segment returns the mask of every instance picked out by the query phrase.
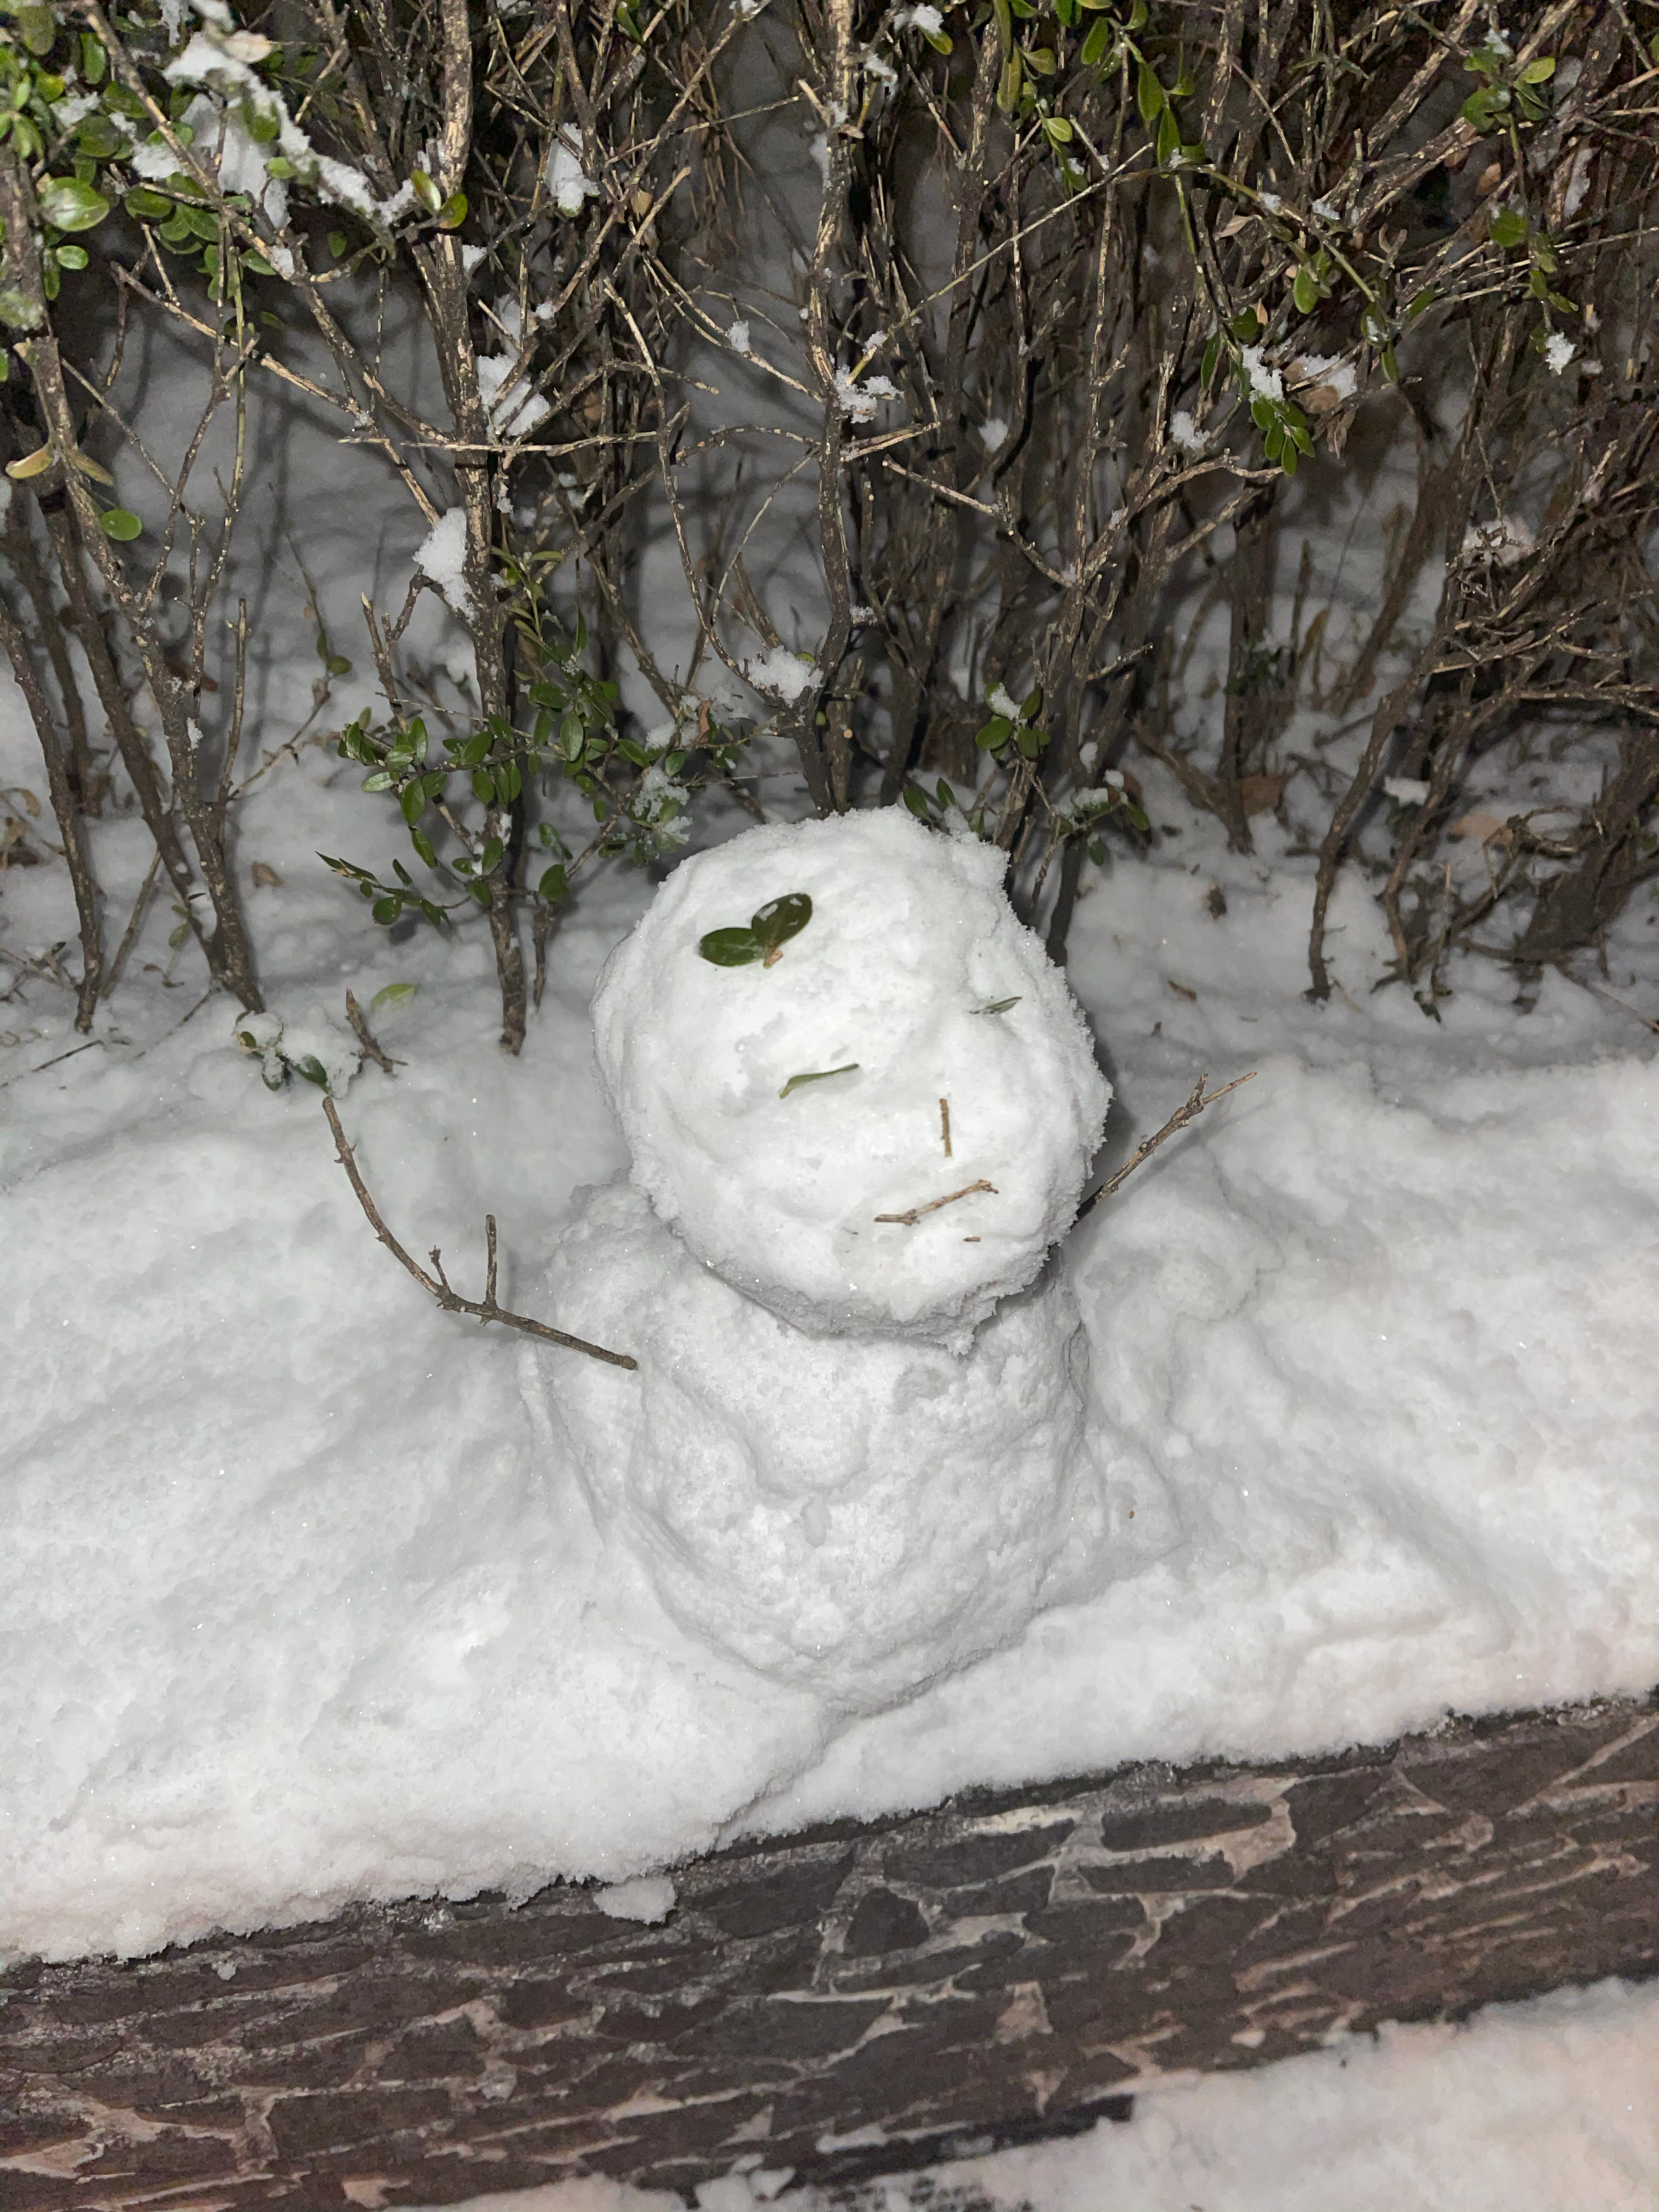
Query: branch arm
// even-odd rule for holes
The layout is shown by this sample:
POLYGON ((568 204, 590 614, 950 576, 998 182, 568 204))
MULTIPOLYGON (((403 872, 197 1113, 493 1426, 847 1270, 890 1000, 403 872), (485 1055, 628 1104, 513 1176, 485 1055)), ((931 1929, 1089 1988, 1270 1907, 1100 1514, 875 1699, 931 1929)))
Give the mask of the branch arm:
POLYGON ((1081 1204, 1073 1226, 1083 1220, 1097 1204, 1112 1194, 1170 1137, 1190 1124, 1205 1109, 1254 1079, 1257 1072, 1252 1070, 1206 1096, 1205 1089, 1208 1075, 1201 1075, 1188 1098, 1155 1134, 1144 1140, 1128 1161, 1115 1175, 1103 1182, 1081 1204))
POLYGON ((386 1226, 356 1166, 354 1147, 347 1141, 333 1098, 325 1095, 322 1105, 337 1146, 337 1154, 360 1205, 376 1237, 443 1310, 466 1314, 483 1322, 498 1322, 534 1337, 629 1370, 637 1370, 638 1361, 502 1308, 495 1302, 496 1243, 494 1216, 486 1218, 489 1267, 487 1298, 483 1302, 468 1301, 452 1290, 442 1275, 435 1250, 432 1255, 439 1277, 428 1274, 399 1243, 386 1226))

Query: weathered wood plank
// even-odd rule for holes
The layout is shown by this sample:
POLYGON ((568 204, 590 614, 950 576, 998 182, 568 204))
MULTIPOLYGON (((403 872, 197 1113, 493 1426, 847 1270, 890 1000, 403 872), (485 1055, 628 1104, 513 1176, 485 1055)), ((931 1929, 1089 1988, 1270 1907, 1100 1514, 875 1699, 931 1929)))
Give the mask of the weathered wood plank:
POLYGON ((1261 1766, 1141 1767, 1018 1795, 963 1797, 927 1815, 743 1845, 678 1870, 679 1905, 659 1929, 605 1918, 583 1890, 553 1887, 516 1911, 497 1899, 357 1909, 329 1923, 188 1947, 142 1962, 20 1966, 0 1981, 0 2052, 8 2107, 0 2139, 0 2202, 19 2212, 125 2206, 317 2208, 444 2201, 590 2171, 685 2190, 743 2159, 832 2183, 962 2149, 1085 2127, 1159 2071, 1252 2066, 1315 2045, 1333 2030, 1447 2014, 1603 1975, 1659 1972, 1659 1703, 1648 1700, 1454 1725, 1376 1752, 1261 1766))

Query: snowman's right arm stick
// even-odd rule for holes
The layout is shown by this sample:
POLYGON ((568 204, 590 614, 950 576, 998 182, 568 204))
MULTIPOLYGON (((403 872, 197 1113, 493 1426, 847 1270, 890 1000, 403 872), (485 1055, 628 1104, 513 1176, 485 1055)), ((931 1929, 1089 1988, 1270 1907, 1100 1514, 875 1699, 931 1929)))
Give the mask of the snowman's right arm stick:
POLYGON ((1253 1079, 1258 1071, 1250 1071, 1207 1095, 1204 1095, 1207 1075, 1201 1075, 1190 1097, 1155 1134, 1143 1141, 1127 1164, 1094 1191, 1080 1206, 1075 1221, 1081 1221, 1101 1200, 1110 1196, 1168 1138, 1189 1124, 1207 1107, 1253 1079))
POLYGON ((380 1242, 444 1310, 472 1316, 481 1322, 498 1322, 537 1338, 631 1370, 639 1364, 630 1356, 616 1352, 501 1308, 496 1301, 496 1226, 494 1215, 486 1216, 488 1273, 485 1299, 480 1303, 465 1299, 453 1291, 444 1274, 437 1248, 429 1254, 436 1279, 416 1262, 387 1229, 356 1167, 354 1149, 346 1140, 333 1099, 325 1095, 322 1103, 337 1145, 337 1156, 368 1220, 380 1242))

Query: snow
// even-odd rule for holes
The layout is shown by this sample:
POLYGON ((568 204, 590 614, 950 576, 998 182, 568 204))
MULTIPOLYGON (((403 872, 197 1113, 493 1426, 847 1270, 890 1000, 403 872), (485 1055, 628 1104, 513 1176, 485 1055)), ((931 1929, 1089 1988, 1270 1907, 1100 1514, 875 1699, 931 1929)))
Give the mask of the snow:
POLYGON ((726 341, 733 351, 746 356, 752 356, 750 323, 744 319, 737 319, 732 323, 726 332, 726 341))
MULTIPOLYGON (((255 631, 234 860, 249 896, 270 1016, 250 1053, 161 896, 89 1041, 73 1034, 64 994, 37 975, 3 1010, 8 1479, 0 1648, 0 1949, 68 1958, 322 1917, 358 1899, 658 1878, 688 1853, 812 1820, 892 1815, 967 1787, 1020 1787, 1124 1761, 1316 1754, 1473 1712, 1648 1691, 1659 1677, 1659 1378, 1650 1353, 1659 1295, 1654 1040, 1631 1014, 1550 973, 1524 1017, 1498 963, 1462 963, 1434 1024, 1398 988, 1373 994, 1390 951, 1359 861, 1338 880, 1330 942, 1342 988, 1323 1008, 1303 1000, 1311 861, 1270 816, 1243 856, 1156 766, 1134 759, 1158 843, 1085 878, 1066 973, 1117 1093, 1099 1168, 1115 1166, 1209 1072, 1259 1072, 1065 1237, 1052 1270, 977 1329, 975 1348, 793 1333, 690 1256, 629 1188, 629 1155, 593 1075, 589 1002, 603 965, 636 927, 740 926, 768 896, 810 890, 816 913, 770 970, 683 963, 686 988, 785 1014, 755 1100, 826 1143, 860 1110, 860 1071, 776 1096, 789 1076, 837 1065, 853 1000, 797 1059, 782 1049, 809 1007, 788 999, 839 943, 833 874, 738 877, 763 849, 801 855, 792 778, 761 787, 780 824, 656 870, 591 872, 560 926, 522 1060, 500 1055, 485 921, 387 934, 315 854, 386 866, 407 848, 397 809, 326 744, 281 748, 311 712, 316 632, 283 594, 280 536, 255 631), (323 1034, 356 1158, 392 1230, 477 1294, 485 1212, 499 1218, 504 1302, 642 1360, 635 1376, 436 1311, 373 1237, 337 1164, 314 1085, 264 1087, 265 1054, 323 1034), (982 1394, 1006 1347, 1006 1489, 952 1483, 953 1393, 982 1394), (351 1072, 343 1000, 419 984, 371 1017, 398 1073, 351 1072), (970 1541, 1008 1547, 1005 1589, 970 1541), (1050 1463, 1020 1458, 1048 1423, 1050 1463)), ((397 606, 412 561, 451 595, 463 589, 464 516, 376 507, 373 457, 312 431, 272 526, 300 545, 336 638, 349 639, 368 528, 397 606)), ((73 939, 64 869, 6 870, 6 951, 73 939)), ((150 861, 143 823, 116 805, 94 828, 112 943, 150 861)), ((872 1012, 925 1012, 927 942, 865 928, 872 1012)), ((1644 888, 1608 938, 1608 989, 1650 1014, 1656 903, 1644 888)), ((465 641, 435 592, 416 604, 407 648, 434 681, 465 641)), ((674 1004, 688 1097, 707 1095, 725 1031, 674 1004)), ((27 713, 0 687, 0 777, 43 789, 27 713)), ((818 672, 779 647, 748 671, 776 697, 804 696, 818 672)), ((151 404, 178 402, 155 450, 183 449, 195 397, 162 359, 151 404)), ((1004 1203, 999 1187, 884 1234, 911 1242, 1004 1203)), ((368 653, 357 658, 321 720, 337 727, 373 699, 368 653)), ((959 847, 892 815, 919 867, 957 871, 959 847)), ((1522 781, 1467 793, 1498 823, 1530 803, 1522 781)), ((1038 1002, 949 1023, 1019 1037, 1038 1002)), ((951 1063, 953 1149, 981 1140, 951 1063)), ((915 1158, 945 1164, 922 1076, 915 1158)), ((1531 544, 1519 522, 1483 524, 1490 558, 1531 544)), ((216 738, 231 695, 223 661, 202 716, 216 738)), ((1335 568, 1347 516, 1318 540, 1335 568)), ((743 823, 700 813, 699 842, 743 823)))
POLYGON ((547 1409, 606 1538, 641 1562, 663 1609, 698 1642, 748 1662, 763 1680, 809 1690, 836 1711, 870 1712, 1016 1638, 1039 1609, 1087 1589, 1109 1534, 1105 1455, 1085 1432, 1087 1350, 1073 1295, 1059 1274, 1004 1305, 961 1353, 895 1337, 829 1338, 792 1327, 718 1279, 655 1218, 638 1192, 614 1184, 582 1194, 556 1254, 544 1302, 640 1360, 637 1376, 586 1362, 548 1381, 547 1409))
POLYGON ((673 1881, 664 1876, 646 1876, 596 1889, 592 1893, 592 1903, 600 1911, 610 1917, 644 1924, 659 1924, 665 1921, 678 1900, 673 1881))
POLYGON ((414 555, 414 567, 436 586, 451 608, 464 617, 471 611, 471 599, 464 579, 466 547, 466 520, 465 509, 455 506, 441 515, 414 555))
POLYGON ((232 1038, 242 1049, 258 1056, 267 1088, 281 1089, 285 1070, 296 1071, 333 1097, 343 1096, 357 1071, 362 1055, 354 1036, 321 1008, 313 1006, 301 1015, 286 1018, 271 1011, 238 1014, 232 1025, 232 1038))
POLYGON ((164 76, 177 82, 211 82, 240 86, 258 84, 252 67, 272 51, 272 41, 259 34, 241 29, 227 33, 211 31, 195 33, 180 52, 164 66, 164 76))
POLYGON ((317 187, 327 198, 368 219, 374 219, 381 210, 361 171, 333 157, 314 155, 317 187))
POLYGON ((1383 788, 1387 795, 1404 805, 1420 806, 1425 803, 1430 794, 1431 786, 1426 781, 1414 778, 1395 776, 1384 779, 1383 788))
POLYGON ((854 423, 867 423, 874 419, 879 401, 898 398, 897 387, 886 376, 869 376, 860 381, 850 369, 840 368, 836 371, 835 389, 843 413, 854 423))
POLYGON ((1339 356, 1325 356, 1310 353, 1298 356, 1295 365, 1297 374, 1306 384, 1329 390, 1339 402, 1352 398, 1357 388, 1357 375, 1353 364, 1339 356))
MULTIPOLYGON (((5 1546, 7 1875, 0 1943, 60 1957, 316 1916, 356 1896, 527 1892, 555 1873, 621 1881, 739 1831, 878 1814, 1141 1757, 1169 1759, 1335 1748, 1433 1720, 1594 1693, 1642 1692, 1657 1677, 1655 1080, 1638 1030, 1564 983, 1547 985, 1526 1025, 1486 970, 1461 981, 1442 1030, 1401 1000, 1303 1006, 1304 910, 1159 795, 1186 836, 1100 880, 1079 915, 1070 969, 1132 1109, 1119 1141, 1157 1125, 1204 1066, 1259 1078, 1173 1146, 1065 1243, 1064 1295, 1076 1298, 1088 1449, 1073 1463, 1085 1504, 1103 1494, 1112 1534, 1083 1550, 1085 1587, 1011 1641, 882 1711, 854 1711, 835 1650, 773 1675, 720 1643, 741 1570, 755 1576, 757 1644, 776 1619, 784 1558, 833 1563, 852 1498, 811 1396, 812 1340, 787 1338, 702 1270, 616 1253, 589 1290, 562 1230, 574 1187, 611 1185, 574 1216, 630 1204, 624 1154, 587 1072, 586 994, 641 906, 638 878, 624 877, 566 927, 549 1005, 520 1063, 492 1043, 487 957, 477 939, 353 945, 332 881, 306 864, 365 803, 326 757, 290 769, 282 813, 252 808, 243 850, 270 857, 292 888, 258 895, 279 1009, 343 972, 365 1006, 383 985, 421 979, 412 1000, 375 1013, 386 1048, 404 1062, 353 1081, 342 1109, 359 1158, 393 1228, 479 1281, 486 1210, 501 1221, 503 1297, 643 1359, 639 1380, 570 1354, 522 1348, 432 1310, 373 1239, 333 1160, 309 1085, 264 1091, 258 1066, 205 1014, 170 1037, 87 1052, 8 1091, 11 1531, 5 1546), (759 1459, 732 1555, 705 1532, 721 1510, 720 1423, 750 1364, 787 1356, 788 1386, 768 1396, 818 1455, 829 1561, 808 1534, 810 1497, 768 1492, 759 1459), (696 1416, 698 1485, 653 1504, 664 1462, 645 1460, 600 1490, 567 1427, 598 1392, 676 1394, 696 1416), (678 1583, 661 1567, 678 1514, 702 1549, 678 1583), (715 1362, 701 1329, 740 1313, 742 1357, 715 1362), (1203 885, 1223 882, 1228 927, 1209 921, 1203 885)), ((707 968, 707 983, 751 991, 787 981, 832 915, 816 915, 771 971, 707 968)), ((1345 977, 1359 986, 1364 896, 1339 894, 1345 977)), ((896 1376, 962 1371, 925 1346, 879 1348, 896 1376)), ((891 1686, 929 1658, 915 1641, 877 1658, 891 1686)), ((774 1104, 831 1117, 834 1085, 774 1104)), ((932 1508, 948 1555, 955 1505, 937 1486, 932 1508)))
POLYGON ((582 165, 580 140, 573 128, 565 126, 555 139, 546 163, 546 177, 549 191, 559 212, 568 217, 580 216, 587 198, 599 196, 599 185, 585 173, 582 165))
POLYGON ((284 181, 269 179, 264 152, 236 116, 228 113, 205 95, 198 95, 186 108, 183 120, 194 134, 194 148, 198 158, 216 166, 222 187, 228 192, 242 191, 260 203, 271 223, 279 229, 287 223, 289 196, 284 181))
POLYGON ((531 387, 522 370, 514 374, 518 363, 516 355, 478 356, 476 364, 480 392, 493 428, 501 435, 518 439, 527 435, 551 414, 551 409, 546 399, 531 387))
POLYGON ((1194 454, 1200 453, 1206 448, 1209 440, 1207 434, 1199 429, 1191 413, 1185 410, 1176 410, 1171 416, 1170 433, 1173 442, 1184 452, 1194 454))
POLYGON ((1241 356, 1249 388, 1256 396, 1276 402, 1284 398, 1283 373, 1265 365, 1265 347, 1256 344, 1242 347, 1241 356))
POLYGON ((907 813, 892 809, 753 830, 696 857, 678 871, 602 974, 592 1011, 599 1066, 632 1156, 634 1182, 705 1267, 798 1326, 834 1334, 895 1330, 961 1349, 999 1299, 1026 1287, 1073 1218, 1111 1096, 1069 990, 1003 896, 1001 854, 975 840, 935 837, 907 813), (811 921, 766 963, 720 967, 699 952, 705 933, 746 922, 769 901, 802 893, 811 899, 811 921), (968 1192, 913 1223, 896 1217, 968 1192))
MULTIPOLYGON (((658 851, 666 851, 684 844, 691 835, 692 821, 684 808, 684 791, 658 763, 647 769, 641 779, 629 809, 632 820, 653 832, 658 851)), ((665 731, 653 733, 653 743, 671 743, 675 727, 670 724, 665 731)))
POLYGON ((811 656, 796 653, 781 645, 769 647, 767 652, 747 663, 744 672, 747 680, 757 687, 779 693, 787 703, 794 703, 815 680, 817 666, 811 656))
POLYGON ((135 173, 144 182, 163 181, 176 172, 177 158, 171 147, 159 138, 136 146, 124 159, 135 173))
MULTIPOLYGON (((1091 1342, 1091 1404, 1120 1431, 1144 1554, 1106 1553, 1098 1590, 1039 1618, 1018 1644, 887 1712, 844 1724, 811 1690, 768 1680, 679 1626, 634 1547, 597 1531, 547 1411, 614 1379, 573 1356, 505 1346, 430 1310, 372 1239, 338 1177, 308 1085, 270 1097, 243 1056, 188 1027, 142 1063, 92 1052, 15 1091, 8 1241, 13 1392, 5 1945, 68 1955, 307 1917, 366 1894, 533 1887, 553 1871, 625 1880, 750 1825, 901 1809, 974 1783, 1012 1784, 1144 1755, 1178 1759, 1379 1740, 1438 1713, 1646 1687, 1659 1672, 1652 1362, 1655 1078, 1642 1058, 1459 1070, 1341 1012, 1316 1037, 1269 1028, 1263 975, 1294 978, 1303 917, 1231 878, 1231 957, 1179 866, 1108 881, 1085 905, 1073 971, 1151 1127, 1188 1087, 1195 1056, 1262 1073, 1070 1240, 1067 1273, 1091 1342)), ((536 1304, 536 1249, 550 1249, 573 1182, 603 1182, 625 1164, 586 1080, 583 978, 626 915, 611 906, 566 945, 571 1001, 534 1028, 525 1063, 498 1062, 478 958, 432 981, 381 1040, 408 1064, 394 1081, 366 1069, 347 1100, 348 1129, 392 1224, 473 1268, 483 1211, 501 1214, 512 1297, 559 1324, 605 1340, 584 1299, 536 1304), (531 1154, 548 1128, 558 1137, 532 1188, 495 1163, 531 1154)), ((629 1352, 679 1324, 635 1297, 629 1352)), ((357 995, 409 973, 380 939, 357 995)), ((1571 1013, 1545 998, 1539 1045, 1569 1042, 1571 1013)), ((323 902, 295 911, 300 951, 326 925, 323 902)), ((1451 1018, 1494 1017, 1460 992, 1451 1018)))
POLYGON ((1577 349, 1564 334, 1559 331, 1552 331, 1547 338, 1544 348, 1544 356, 1547 366, 1552 374, 1560 377, 1577 357, 1577 349))
POLYGON ((995 453, 1005 442, 1009 434, 1009 425, 1006 419, 999 416, 989 416, 979 428, 978 434, 988 453, 995 453))

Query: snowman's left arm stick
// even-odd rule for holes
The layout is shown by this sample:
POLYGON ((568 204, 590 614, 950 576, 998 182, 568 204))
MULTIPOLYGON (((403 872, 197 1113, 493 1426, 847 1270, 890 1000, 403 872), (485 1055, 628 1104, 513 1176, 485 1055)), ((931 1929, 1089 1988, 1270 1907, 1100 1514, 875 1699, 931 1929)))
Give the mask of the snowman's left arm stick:
POLYGON ((494 1215, 486 1216, 488 1271, 485 1298, 481 1303, 466 1299, 453 1291, 444 1274, 436 1247, 429 1255, 436 1278, 421 1267, 388 1230, 356 1166, 354 1149, 346 1140, 333 1099, 325 1095, 323 1107, 336 1142, 337 1155, 364 1213, 379 1240, 444 1310, 468 1315, 483 1322, 500 1322, 536 1338, 628 1370, 636 1370, 638 1363, 631 1357, 600 1346, 501 1307, 496 1299, 496 1226, 494 1215))
POLYGON ((1130 1159, 1111 1177, 1101 1184, 1080 1206, 1073 1226, 1084 1218, 1097 1203, 1110 1196, 1165 1140, 1194 1121, 1206 1108, 1255 1078, 1257 1071, 1252 1070, 1206 1096, 1205 1088, 1208 1075, 1201 1076, 1189 1097, 1157 1133, 1142 1142, 1130 1159))

